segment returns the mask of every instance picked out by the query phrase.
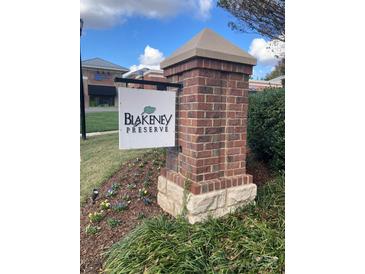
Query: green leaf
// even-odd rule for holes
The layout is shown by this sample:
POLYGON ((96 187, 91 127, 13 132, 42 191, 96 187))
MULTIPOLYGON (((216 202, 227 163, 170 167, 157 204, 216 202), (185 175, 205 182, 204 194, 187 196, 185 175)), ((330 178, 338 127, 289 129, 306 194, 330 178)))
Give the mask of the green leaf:
POLYGON ((148 106, 144 107, 144 110, 142 114, 146 113, 147 114, 151 114, 155 112, 156 108, 151 106, 148 106))

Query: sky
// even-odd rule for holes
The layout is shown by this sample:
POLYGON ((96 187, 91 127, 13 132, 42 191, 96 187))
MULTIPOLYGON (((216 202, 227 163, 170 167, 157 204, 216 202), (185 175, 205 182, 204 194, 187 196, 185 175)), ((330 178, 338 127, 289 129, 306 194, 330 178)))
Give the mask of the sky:
POLYGON ((277 60, 272 52, 266 48, 272 42, 258 34, 232 31, 228 26, 228 22, 236 20, 230 14, 217 6, 215 0, 138 0, 81 0, 80 11, 81 17, 84 21, 84 27, 81 39, 81 54, 83 60, 98 57, 133 70, 144 67, 159 69, 159 63, 192 38, 204 28, 210 28, 234 44, 257 58, 258 63, 254 68, 253 79, 260 79, 273 70, 277 60))

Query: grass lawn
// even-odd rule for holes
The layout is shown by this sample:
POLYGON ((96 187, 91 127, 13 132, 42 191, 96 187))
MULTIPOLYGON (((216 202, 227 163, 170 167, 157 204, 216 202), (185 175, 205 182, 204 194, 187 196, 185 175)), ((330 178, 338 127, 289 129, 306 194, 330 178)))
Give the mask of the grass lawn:
POLYGON ((122 163, 136 157, 148 151, 147 149, 137 150, 119 150, 118 145, 118 134, 109 134, 93 137, 88 137, 87 141, 80 140, 80 152, 81 156, 80 171, 80 192, 81 196, 80 199, 82 203, 90 194, 93 188, 97 188, 106 180, 116 172, 122 163))
POLYGON ((118 112, 114 111, 113 112, 109 111, 111 112, 97 112, 87 113, 85 114, 86 118, 86 131, 87 133, 92 132, 97 132, 113 130, 117 130, 118 128, 118 112))
POLYGON ((250 205, 234 213, 220 219, 211 219, 206 222, 191 225, 182 218, 176 219, 163 216, 147 220, 111 248, 106 254, 104 269, 106 273, 249 273, 284 273, 285 251, 285 243, 284 176, 278 176, 275 180, 258 188, 257 205, 250 205))

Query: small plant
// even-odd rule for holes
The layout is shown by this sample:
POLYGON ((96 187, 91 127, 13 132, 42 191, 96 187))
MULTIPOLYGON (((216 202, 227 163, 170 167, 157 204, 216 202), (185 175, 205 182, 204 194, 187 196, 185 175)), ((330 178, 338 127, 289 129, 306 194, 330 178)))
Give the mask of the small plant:
POLYGON ((124 194, 126 195, 123 195, 122 200, 127 201, 125 202, 130 203, 131 199, 129 195, 128 194, 124 194))
POLYGON ((146 188, 150 186, 151 185, 151 181, 149 179, 145 179, 143 183, 143 186, 146 188))
POLYGON ((127 188, 130 189, 134 189, 138 186, 136 184, 132 183, 128 184, 127 183, 127 188))
POLYGON ((152 162, 152 163, 154 166, 158 166, 161 165, 160 161, 156 159, 155 158, 152 162))
POLYGON ((106 210, 110 209, 110 203, 107 199, 103 201, 100 203, 100 206, 102 210, 106 210))
POLYGON ((107 220, 107 224, 112 228, 114 228, 120 225, 121 223, 121 221, 113 218, 108 218, 107 220))
POLYGON ((88 216, 91 223, 95 223, 100 222, 103 218, 103 210, 99 211, 101 212, 90 212, 88 216))
POLYGON ((133 162, 135 164, 136 164, 142 160, 140 158, 136 158, 133 162))
POLYGON ((113 183, 111 187, 112 190, 117 191, 120 187, 121 186, 117 183, 113 183))
POLYGON ((142 198, 148 195, 148 191, 144 188, 141 189, 140 188, 138 193, 140 198, 142 198))
POLYGON ((114 205, 113 209, 118 212, 120 212, 128 209, 129 205, 129 203, 127 202, 119 202, 115 205, 114 205))
POLYGON ((147 218, 146 217, 144 213, 140 212, 139 214, 138 212, 138 216, 137 219, 140 220, 147 218))
POLYGON ((107 190, 107 192, 106 196, 109 197, 113 197, 117 194, 117 190, 114 190, 111 188, 107 190))
POLYGON ((94 235, 98 233, 101 229, 102 228, 95 226, 93 226, 90 224, 89 223, 85 229, 85 233, 88 235, 94 235))
POLYGON ((152 201, 151 199, 147 197, 143 197, 142 200, 145 205, 149 205, 153 202, 152 201))

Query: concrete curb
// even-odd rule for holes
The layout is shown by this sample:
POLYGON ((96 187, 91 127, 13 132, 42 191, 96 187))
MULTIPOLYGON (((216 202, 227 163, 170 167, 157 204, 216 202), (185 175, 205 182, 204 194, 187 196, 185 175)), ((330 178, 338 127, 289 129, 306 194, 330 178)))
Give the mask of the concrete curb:
MULTIPOLYGON (((89 137, 103 135, 111 134, 116 133, 118 133, 118 130, 114 130, 112 131, 108 131, 98 132, 94 132, 86 133, 86 136, 89 137)), ((81 137, 81 134, 80 135, 81 137)))

